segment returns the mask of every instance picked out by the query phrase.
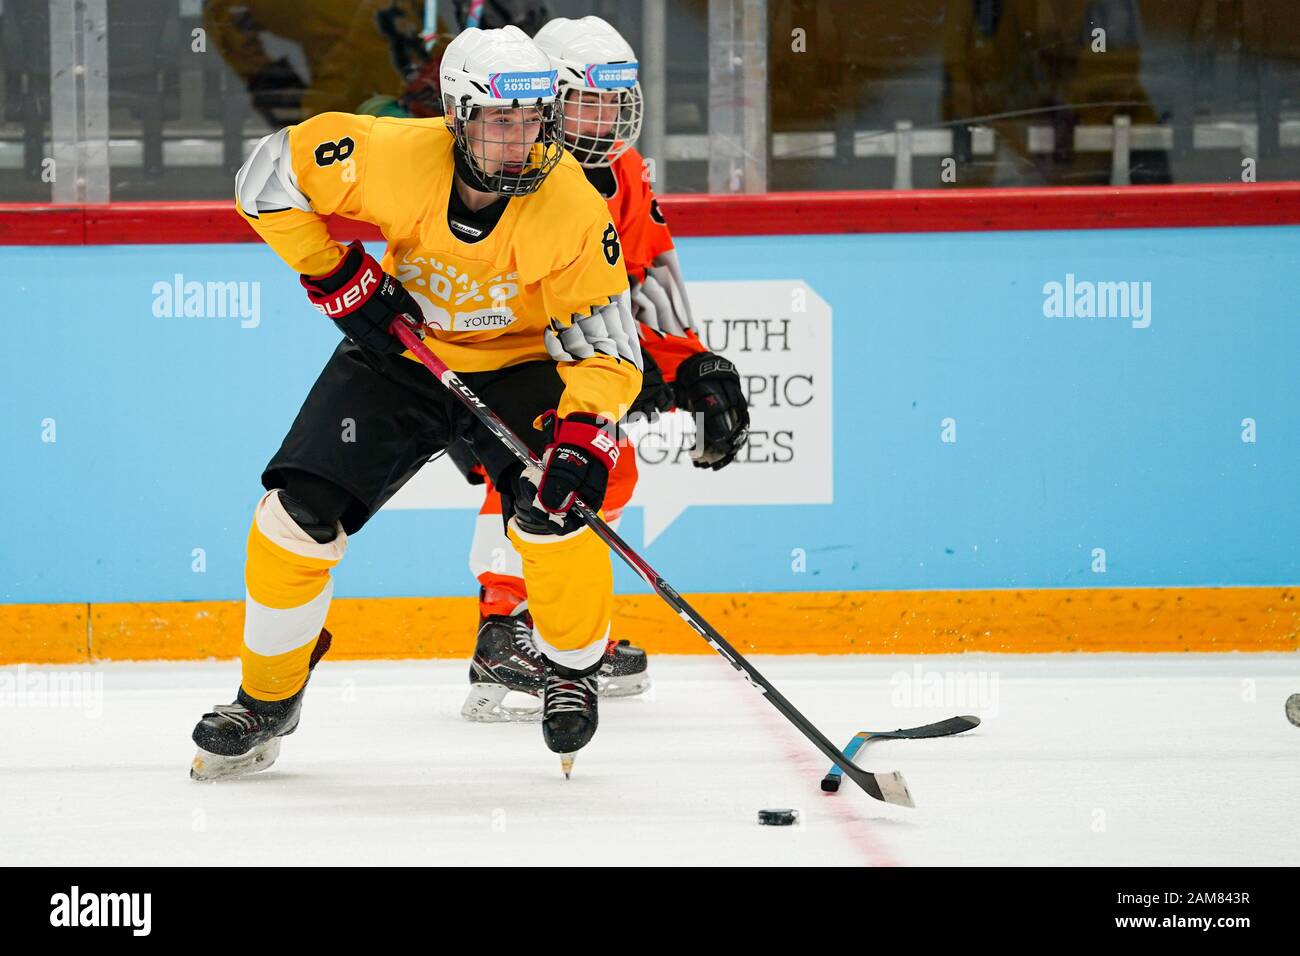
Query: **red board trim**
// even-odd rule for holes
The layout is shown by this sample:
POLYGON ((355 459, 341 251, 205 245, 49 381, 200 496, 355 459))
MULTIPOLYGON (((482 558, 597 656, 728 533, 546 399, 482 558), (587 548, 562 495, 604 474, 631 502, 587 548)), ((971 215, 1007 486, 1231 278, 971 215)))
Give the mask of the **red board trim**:
POLYGON ((660 201, 675 235, 721 235, 831 233, 886 233, 1271 225, 1300 224, 1300 182, 1257 184, 904 191, 868 192, 780 193, 751 196, 669 196, 660 201))
MULTIPOLYGON (((1236 226, 1300 224, 1300 182, 1247 184, 1009 189, 778 193, 733 196, 665 195, 659 200, 675 236, 716 236, 1236 226)), ((256 242, 254 231, 235 213, 231 202, 160 202, 89 205, 0 204, 0 245, 71 245, 256 242)), ((333 217, 330 230, 340 239, 380 239, 377 228, 333 217)))

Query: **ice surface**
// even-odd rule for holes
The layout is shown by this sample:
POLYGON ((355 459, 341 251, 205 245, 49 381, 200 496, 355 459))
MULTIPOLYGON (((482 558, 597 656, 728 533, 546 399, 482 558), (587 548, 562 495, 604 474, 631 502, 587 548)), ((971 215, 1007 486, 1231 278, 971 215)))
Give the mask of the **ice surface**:
POLYGON ((237 663, 116 663, 83 668, 0 668, 0 860, 9 864, 416 864, 555 865, 589 859, 622 864, 1295 864, 1300 857, 1300 731, 1284 718, 1284 700, 1300 688, 1300 657, 1293 654, 754 657, 757 666, 840 747, 859 729, 894 729, 970 712, 984 717, 983 727, 960 738, 870 743, 858 760, 869 769, 903 771, 918 805, 913 811, 874 802, 847 781, 836 796, 817 788, 828 763, 717 657, 652 657, 656 688, 644 698, 604 701, 599 732, 566 782, 535 725, 479 725, 461 720, 467 666, 460 661, 322 663, 313 679, 301 724, 272 770, 242 779, 202 785, 188 780, 191 726, 209 705, 230 700, 238 678, 237 663), (803 823, 794 829, 758 826, 759 808, 799 807, 803 823), (81 698, 51 699, 50 678, 81 680, 81 698))

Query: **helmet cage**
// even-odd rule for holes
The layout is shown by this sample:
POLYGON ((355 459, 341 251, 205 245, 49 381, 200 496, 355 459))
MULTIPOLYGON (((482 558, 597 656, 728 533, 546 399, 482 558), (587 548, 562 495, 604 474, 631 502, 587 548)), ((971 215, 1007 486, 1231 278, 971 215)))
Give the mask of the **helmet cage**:
POLYGON ((591 64, 583 71, 567 65, 560 69, 560 94, 557 98, 563 122, 565 146, 584 168, 608 167, 636 142, 642 132, 643 100, 640 84, 635 80, 637 64, 627 64, 591 64), (632 78, 630 85, 617 84, 604 78, 629 70, 632 78))
POLYGON ((468 95, 462 96, 458 104, 450 95, 444 97, 444 111, 462 161, 457 166, 467 173, 472 188, 508 196, 524 195, 535 192, 561 159, 563 152, 560 116, 553 100, 539 98, 533 102, 514 100, 508 105, 474 104, 468 95), (498 147, 521 144, 519 140, 511 138, 511 131, 525 129, 522 123, 496 124, 489 122, 480 124, 478 133, 471 133, 470 128, 479 110, 507 109, 536 111, 541 124, 536 139, 528 144, 527 158, 517 170, 503 164, 495 173, 486 172, 480 160, 498 147))

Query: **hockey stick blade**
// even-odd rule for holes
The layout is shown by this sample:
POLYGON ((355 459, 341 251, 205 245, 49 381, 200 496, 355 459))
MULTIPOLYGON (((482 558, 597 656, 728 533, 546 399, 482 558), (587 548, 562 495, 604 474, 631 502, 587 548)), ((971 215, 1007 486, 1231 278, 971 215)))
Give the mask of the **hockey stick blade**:
POLYGON ((955 735, 979 726, 981 722, 977 716, 958 716, 934 723, 911 728, 902 728, 892 731, 865 731, 859 733, 864 735, 864 742, 873 739, 922 739, 955 735))
MULTIPOLYGON (((595 512, 579 499, 571 507, 601 540, 755 689, 831 761, 843 765, 843 754, 737 650, 714 628, 595 512)), ((421 340, 418 322, 408 317, 394 319, 389 329, 439 380, 463 405, 527 467, 540 465, 530 448, 421 340)), ((915 806, 905 782, 898 772, 874 774, 848 763, 842 771, 869 795, 878 800, 908 807, 915 806)))
POLYGON ((843 771, 847 775, 865 791, 870 795, 881 801, 914 809, 915 805, 905 780, 898 771, 873 773, 862 769, 850 763, 843 771))
MULTIPOLYGON (((847 760, 850 767, 855 767, 851 762, 862 747, 871 740, 884 739, 923 739, 955 735, 977 727, 981 722, 977 716, 959 716, 930 724, 909 728, 900 728, 893 731, 863 731, 856 734, 844 751, 843 755, 847 760)), ((830 793, 837 792, 840 785, 840 779, 845 763, 836 763, 821 781, 821 790, 830 793)))

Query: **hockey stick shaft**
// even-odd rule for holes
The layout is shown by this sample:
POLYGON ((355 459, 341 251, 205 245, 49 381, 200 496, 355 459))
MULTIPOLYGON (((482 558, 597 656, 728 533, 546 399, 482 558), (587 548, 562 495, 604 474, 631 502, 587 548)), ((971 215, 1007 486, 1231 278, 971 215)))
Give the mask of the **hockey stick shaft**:
MULTIPOLYGON (((698 633, 754 688, 764 695, 774 707, 828 758, 865 791, 876 799, 911 806, 911 800, 901 776, 894 774, 876 775, 855 766, 713 627, 680 596, 677 591, 611 529, 598 514, 579 500, 572 507, 591 529, 690 626, 698 633)), ((462 382, 456 374, 429 349, 414 330, 399 318, 389 329, 491 433, 500 439, 525 466, 540 467, 540 462, 525 443, 462 382)))

